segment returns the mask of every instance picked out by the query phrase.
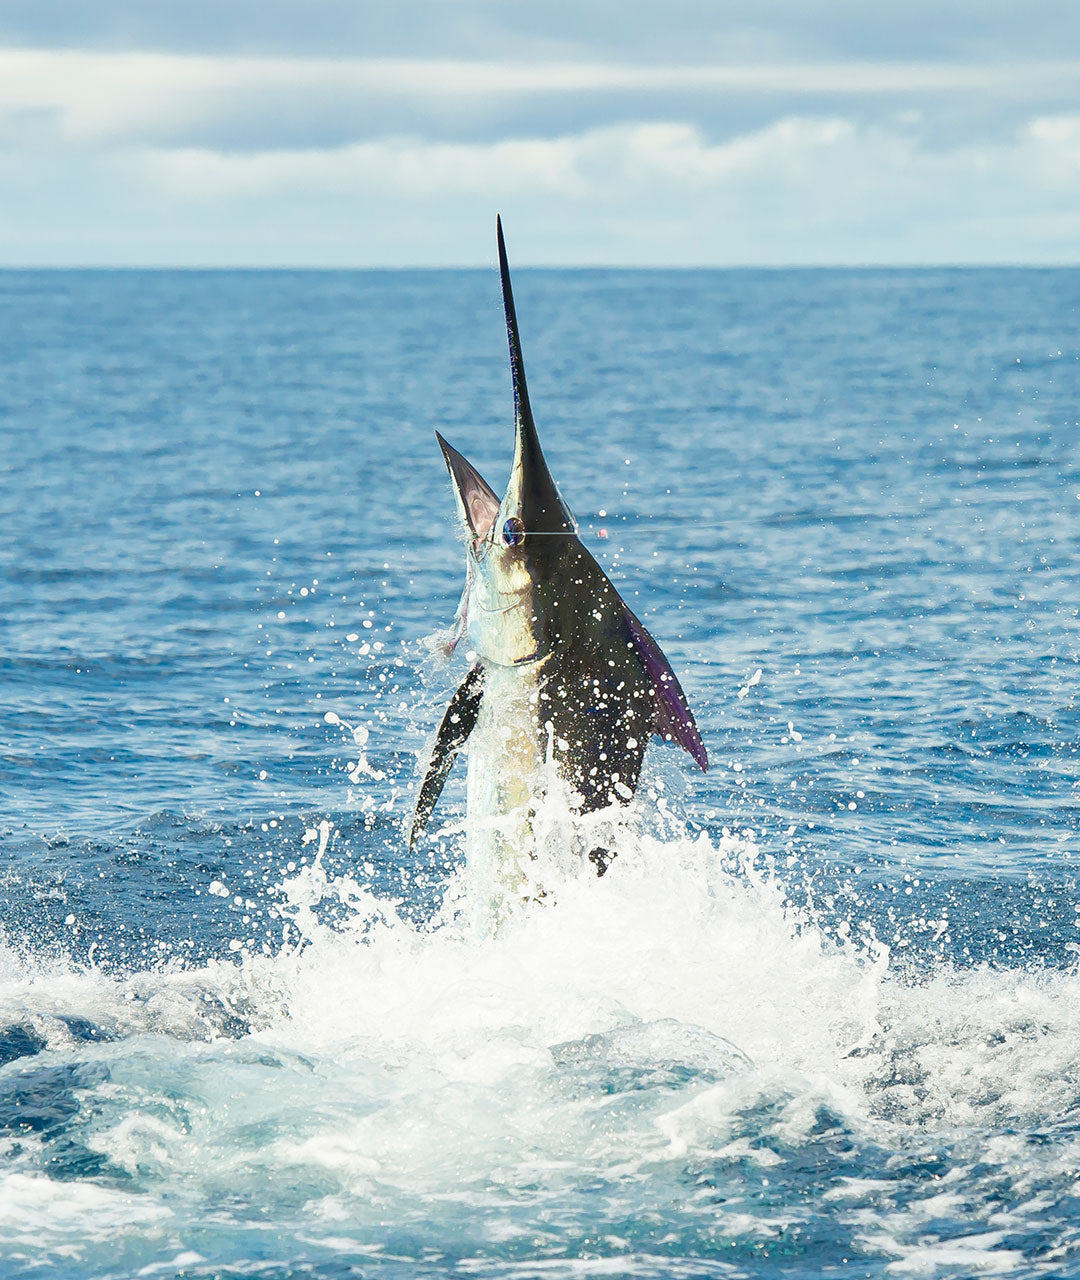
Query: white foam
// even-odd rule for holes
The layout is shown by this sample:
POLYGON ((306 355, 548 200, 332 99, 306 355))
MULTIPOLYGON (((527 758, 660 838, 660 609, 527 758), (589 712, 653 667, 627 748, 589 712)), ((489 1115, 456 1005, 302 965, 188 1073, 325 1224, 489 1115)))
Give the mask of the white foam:
POLYGON ((158 1239, 172 1214, 167 1207, 148 1198, 84 1182, 58 1182, 44 1176, 32 1176, 19 1172, 7 1172, 0 1179, 0 1257, 10 1262, 42 1267, 83 1257, 87 1251, 122 1234, 135 1232, 158 1239))
MULTIPOLYGON (((896 1146, 944 1139, 956 1149, 955 1178, 965 1179, 978 1161, 1008 1177, 1037 1158, 1043 1175, 1067 1174, 1069 1153, 1026 1150, 1022 1137, 994 1129, 1058 1114, 1072 1104, 1080 1054, 1080 979, 1074 974, 938 969, 916 986, 890 974, 888 953, 852 920, 833 932, 788 903, 783 884, 750 838, 678 834, 667 819, 652 835, 620 831, 619 856, 602 879, 582 862, 541 853, 534 876, 544 896, 504 898, 491 918, 493 883, 476 869, 455 876, 442 909, 427 925, 411 923, 359 875, 332 879, 324 866, 330 825, 311 828, 315 856, 282 886, 291 942, 274 958, 243 953, 240 963, 117 976, 0 956, 0 1011, 7 1022, 33 1017, 56 1061, 92 1058, 108 1066, 106 1082, 85 1086, 93 1100, 80 1139, 142 1187, 143 1216, 128 1214, 120 1192, 104 1195, 90 1242, 151 1232, 178 1192, 195 1204, 229 1193, 261 1198, 276 1188, 306 1188, 304 1220, 350 1221, 326 1235, 324 1247, 370 1249, 380 1216, 466 1214, 482 1231, 522 1230, 512 1207, 532 1187, 554 1196, 583 1179, 648 1179, 656 1169, 731 1161, 769 1176, 815 1136, 824 1113, 869 1142, 896 1146), (63 1015, 89 1018, 118 1039, 75 1046, 63 1015), (242 1016, 252 1033, 238 1040, 224 1038, 229 1016, 242 1016), (321 922, 320 906, 329 897, 340 907, 334 928, 321 922), (502 1205, 502 1229, 485 1215, 493 1202, 502 1205)), ((893 1182, 856 1171, 822 1195, 896 1271, 1009 1270, 1015 1252, 1002 1244, 1005 1223, 946 1242, 933 1237, 931 1222, 968 1213, 964 1191, 940 1184, 899 1205, 893 1182)), ((735 1205, 710 1210, 730 1237, 770 1238, 784 1228, 785 1213, 748 1215, 735 1205)), ((30 1204, 57 1185, 21 1172, 8 1204, 30 1204)), ((89 1199, 67 1219, 39 1227, 62 1245, 93 1210, 89 1199)), ((1031 1196, 1010 1209, 1009 1231, 1020 1230, 1043 1211, 1031 1196)))

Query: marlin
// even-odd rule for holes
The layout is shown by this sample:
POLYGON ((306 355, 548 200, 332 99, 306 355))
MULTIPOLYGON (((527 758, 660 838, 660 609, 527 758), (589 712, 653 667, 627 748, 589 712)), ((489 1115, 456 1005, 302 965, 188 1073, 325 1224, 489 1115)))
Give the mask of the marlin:
MULTIPOLYGON (((544 458, 531 409, 502 227, 497 219, 497 241, 515 406, 515 447, 509 483, 501 500, 466 458, 435 432, 451 479, 466 550, 466 582, 450 647, 465 634, 474 663, 445 710, 418 798, 410 836, 410 847, 426 826, 459 750, 474 733, 489 747, 486 752, 469 751, 468 820, 497 826, 503 848, 519 861, 535 815, 536 791, 547 768, 566 786, 572 812, 582 815, 629 803, 637 785, 647 744, 653 736, 678 744, 706 771, 707 755, 691 709, 667 658, 578 536, 577 527, 544 458)), ((602 876, 614 855, 606 849, 582 850, 602 876)))

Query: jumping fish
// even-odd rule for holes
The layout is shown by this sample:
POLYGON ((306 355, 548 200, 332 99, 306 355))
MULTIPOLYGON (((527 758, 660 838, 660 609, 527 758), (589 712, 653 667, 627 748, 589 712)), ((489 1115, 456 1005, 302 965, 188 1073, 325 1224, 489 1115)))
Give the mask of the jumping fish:
MULTIPOLYGON (((466 544, 466 582, 457 620, 457 638, 464 634, 475 661, 444 713, 418 799, 410 835, 410 847, 426 825, 460 749, 475 731, 488 750, 469 752, 467 799, 469 822, 498 827, 502 844, 519 860, 528 840, 545 765, 568 787, 573 811, 583 815, 633 799, 647 742, 654 735, 682 746, 704 771, 708 757, 688 701, 664 654, 577 535, 577 526, 545 462, 531 410, 501 222, 497 221, 498 252, 514 394, 516 435, 510 482, 501 501, 475 468, 436 431, 452 483, 466 544)), ((608 849, 581 849, 602 876, 613 855, 608 849)))

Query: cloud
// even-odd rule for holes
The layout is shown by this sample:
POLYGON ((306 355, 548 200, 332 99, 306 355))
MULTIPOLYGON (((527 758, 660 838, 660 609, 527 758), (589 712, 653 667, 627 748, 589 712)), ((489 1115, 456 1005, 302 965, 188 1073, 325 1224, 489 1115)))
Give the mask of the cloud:
POLYGON ((498 207, 511 221, 520 262, 682 264, 1072 260, 1080 225, 1080 116, 1072 109, 1080 62, 803 61, 746 63, 274 56, 40 49, 0 51, 0 232, 10 263, 470 264, 489 260, 491 216, 498 207))
POLYGON ((330 148, 228 154, 208 149, 135 146, 102 153, 95 191, 119 193, 124 210, 134 211, 142 240, 157 225, 160 260, 208 248, 200 229, 214 228, 216 249, 202 260, 307 264, 481 262, 490 258, 490 222, 499 208, 512 228, 519 262, 685 264, 1065 260, 1080 237, 1080 116, 1036 118, 997 144, 942 149, 925 145, 914 117, 869 126, 842 116, 789 117, 723 142, 712 142, 693 125, 663 122, 609 127, 566 136, 476 143, 433 143, 417 138, 385 139, 330 148))
POLYGON ((714 64, 642 64, 586 62, 188 56, 142 52, 106 53, 40 50, 0 50, 0 117, 10 125, 35 113, 54 122, 58 137, 69 142, 132 141, 216 142, 243 149, 250 131, 246 122, 256 117, 287 145, 293 119, 324 120, 330 136, 371 137, 373 118, 435 123, 461 134, 492 133, 511 104, 531 104, 534 124, 550 111, 554 99, 569 100, 586 120, 605 97, 618 103, 616 115, 640 117, 642 109, 684 111, 689 99, 707 116, 712 105, 747 97, 783 103, 795 99, 824 101, 941 98, 967 101, 982 94, 996 104, 1071 99, 1080 77, 1080 59, 984 65, 890 61, 886 62, 714 64))

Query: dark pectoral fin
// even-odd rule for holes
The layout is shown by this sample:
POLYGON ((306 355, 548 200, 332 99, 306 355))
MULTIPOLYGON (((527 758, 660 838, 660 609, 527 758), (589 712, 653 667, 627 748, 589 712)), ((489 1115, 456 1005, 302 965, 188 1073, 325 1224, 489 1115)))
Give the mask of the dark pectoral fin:
POLYGON ((653 638, 631 611, 627 608, 627 616, 631 638, 643 664, 646 676, 652 688, 655 715, 654 732, 684 748, 705 772, 708 764, 707 754, 691 710, 681 687, 666 658, 653 638))
POLYGON ((478 665, 472 668, 450 702, 441 722, 433 751, 418 799, 409 838, 409 849, 424 830, 449 774, 456 754, 474 728, 477 720, 483 691, 483 668, 478 665))

